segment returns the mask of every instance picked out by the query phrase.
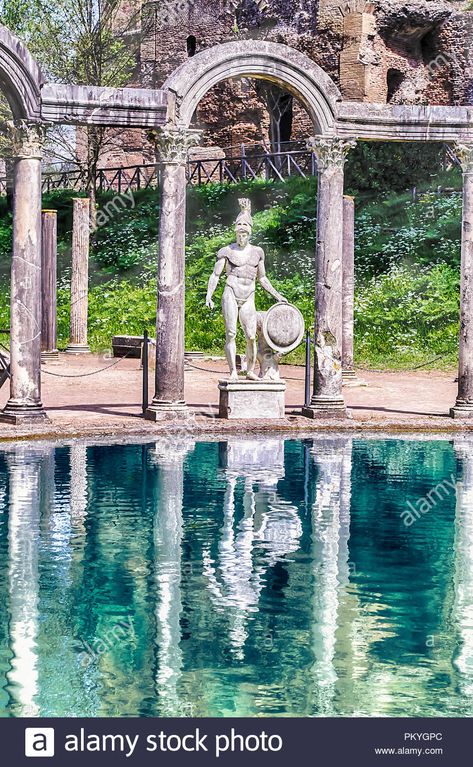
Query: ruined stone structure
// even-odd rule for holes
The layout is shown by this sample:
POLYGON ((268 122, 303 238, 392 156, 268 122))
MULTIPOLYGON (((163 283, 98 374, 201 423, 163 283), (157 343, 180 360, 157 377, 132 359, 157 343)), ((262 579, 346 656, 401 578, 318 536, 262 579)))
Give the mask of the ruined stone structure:
MULTIPOLYGON (((149 88, 160 88, 173 69, 198 53, 216 44, 244 39, 254 39, 286 44, 302 52, 325 70, 339 87, 345 99, 357 102, 452 105, 473 103, 473 13, 464 12, 470 3, 441 0, 258 0, 123 0, 122 12, 128 17, 141 8, 141 43, 134 84, 149 88)), ((235 79, 217 84, 200 102, 195 119, 198 127, 204 130, 203 144, 237 148, 243 143, 270 142, 268 103, 277 122, 279 140, 300 139, 310 135, 311 124, 306 112, 296 100, 269 89, 251 78, 235 79)), ((155 160, 145 136, 130 131, 119 136, 116 149, 107 160, 108 165, 130 164, 155 160)))
POLYGON ((13 246, 11 277, 10 361, 11 365, 10 398, 0 416, 0 420, 15 424, 47 418, 41 402, 41 341, 42 295, 41 158, 49 124, 95 125, 116 129, 133 126, 143 131, 153 131, 160 162, 160 210, 157 309, 157 341, 155 394, 145 416, 152 420, 187 417, 184 386, 185 256, 186 169, 189 150, 201 137, 190 125, 201 99, 218 84, 234 77, 267 80, 299 99, 311 121, 311 145, 319 171, 318 190, 315 324, 318 334, 313 398, 305 414, 313 418, 345 415, 342 381, 344 259, 351 249, 343 247, 344 195, 344 167, 347 154, 359 141, 389 141, 448 142, 454 144, 463 167, 464 191, 462 238, 462 275, 458 398, 452 416, 473 418, 473 279, 473 106, 371 104, 344 99, 338 86, 326 72, 303 53, 288 46, 265 41, 244 40, 213 46, 183 62, 164 82, 162 89, 117 89, 47 83, 27 48, 4 27, 0 27, 0 86, 10 106, 13 120, 1 127, 9 133, 12 148, 14 193, 13 246))

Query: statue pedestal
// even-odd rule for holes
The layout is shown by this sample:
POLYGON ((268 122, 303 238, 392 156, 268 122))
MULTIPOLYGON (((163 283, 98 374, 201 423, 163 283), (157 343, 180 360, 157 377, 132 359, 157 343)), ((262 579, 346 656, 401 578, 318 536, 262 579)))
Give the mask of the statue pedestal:
POLYGON ((223 380, 219 382, 220 399, 219 404, 219 417, 227 419, 283 419, 285 415, 285 395, 286 385, 285 381, 252 381, 243 379, 237 381, 223 380))

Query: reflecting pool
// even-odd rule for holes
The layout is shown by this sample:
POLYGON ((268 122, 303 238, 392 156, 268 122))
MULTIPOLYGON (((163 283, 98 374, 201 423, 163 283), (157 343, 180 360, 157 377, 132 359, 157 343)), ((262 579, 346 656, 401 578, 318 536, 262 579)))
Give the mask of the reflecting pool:
POLYGON ((355 439, 349 436, 298 440, 233 438, 226 442, 163 441, 150 444, 88 445, 17 444, 0 449, 0 715, 5 716, 471 716, 473 712, 473 441, 355 439))

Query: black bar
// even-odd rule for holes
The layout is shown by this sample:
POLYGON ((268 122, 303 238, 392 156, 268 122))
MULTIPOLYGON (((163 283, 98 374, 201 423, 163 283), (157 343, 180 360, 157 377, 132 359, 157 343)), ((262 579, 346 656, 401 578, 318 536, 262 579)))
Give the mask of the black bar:
POLYGON ((148 371, 149 363, 148 347, 149 343, 148 332, 146 328, 144 331, 144 336, 142 358, 143 375, 142 388, 142 410, 144 415, 148 407, 149 402, 148 383, 148 371))
POLYGON ((316 348, 316 330, 314 327, 314 331, 313 350, 314 348, 313 357, 314 361, 313 382, 313 393, 315 396, 316 392, 316 369, 317 365, 316 348))
POLYGON ((310 331, 307 331, 306 336, 306 344, 305 367, 305 402, 304 400, 305 407, 309 407, 311 398, 311 340, 310 331))
POLYGON ((160 719, 144 718, 0 719, 3 764, 31 767, 31 756, 46 756, 45 764, 51 767, 118 767, 122 765, 135 765, 139 767, 208 767, 215 765, 226 767, 285 767, 307 755, 307 764, 316 767, 356 767, 413 766, 458 767, 469 764, 467 755, 471 746, 471 719, 435 718, 316 718, 222 718, 211 719, 195 718, 160 719))

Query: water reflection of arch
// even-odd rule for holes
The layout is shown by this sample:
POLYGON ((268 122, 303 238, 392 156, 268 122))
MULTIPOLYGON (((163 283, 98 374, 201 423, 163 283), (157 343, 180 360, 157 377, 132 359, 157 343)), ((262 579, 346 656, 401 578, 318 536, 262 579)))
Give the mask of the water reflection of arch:
POLYGON ((268 569, 298 549, 302 531, 302 527, 297 508, 282 498, 277 489, 278 483, 285 475, 283 438, 263 439, 234 439, 220 445, 220 464, 226 483, 222 527, 217 549, 217 560, 213 561, 209 547, 203 551, 204 574, 207 580, 209 593, 215 608, 223 613, 228 621, 228 630, 231 647, 236 657, 242 659, 244 655, 244 646, 248 636, 247 626, 250 615, 258 611, 260 598, 268 569), (243 517, 237 520, 236 498, 238 490, 243 483, 243 517))

